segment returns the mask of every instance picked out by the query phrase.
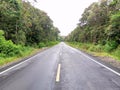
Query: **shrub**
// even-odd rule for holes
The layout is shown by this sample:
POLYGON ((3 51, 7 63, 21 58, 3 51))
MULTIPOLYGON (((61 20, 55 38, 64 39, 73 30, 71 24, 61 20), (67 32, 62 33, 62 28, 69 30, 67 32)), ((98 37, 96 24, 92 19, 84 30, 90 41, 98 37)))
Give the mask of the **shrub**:
POLYGON ((40 42, 38 46, 40 48, 47 46, 44 44, 46 43, 41 42, 40 42))
POLYGON ((110 52, 115 49, 116 49, 119 44, 117 42, 113 41, 108 41, 105 46, 104 49, 106 52, 110 52))
POLYGON ((14 43, 10 40, 5 40, 4 36, 3 35, 4 33, 1 29, 0 31, 0 56, 4 57, 8 57, 17 55, 21 55, 22 50, 21 52, 21 50, 22 46, 13 44, 14 43))
POLYGON ((52 46, 58 43, 57 41, 48 41, 50 42, 46 42, 46 46, 52 46))
POLYGON ((119 61, 120 59, 120 49, 116 50, 115 51, 113 54, 114 56, 118 57, 119 61))

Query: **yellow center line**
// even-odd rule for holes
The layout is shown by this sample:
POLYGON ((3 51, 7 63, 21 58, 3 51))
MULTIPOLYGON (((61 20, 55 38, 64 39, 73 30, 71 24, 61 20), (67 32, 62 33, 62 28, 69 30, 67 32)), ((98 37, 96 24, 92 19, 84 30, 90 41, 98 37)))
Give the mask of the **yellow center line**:
POLYGON ((59 82, 60 80, 60 74, 61 64, 58 64, 58 66, 56 78, 56 82, 59 82))

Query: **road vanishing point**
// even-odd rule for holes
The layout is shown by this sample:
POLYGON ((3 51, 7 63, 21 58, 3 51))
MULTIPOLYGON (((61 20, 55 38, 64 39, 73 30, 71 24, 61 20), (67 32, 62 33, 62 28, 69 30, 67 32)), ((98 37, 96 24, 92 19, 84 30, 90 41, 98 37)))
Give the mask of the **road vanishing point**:
POLYGON ((71 47, 62 42, 62 43, 43 51, 26 60, 15 65, 5 70, 0 72, 0 90, 120 90, 120 73, 102 63, 98 62, 98 61, 96 58, 89 55, 81 51, 71 47))

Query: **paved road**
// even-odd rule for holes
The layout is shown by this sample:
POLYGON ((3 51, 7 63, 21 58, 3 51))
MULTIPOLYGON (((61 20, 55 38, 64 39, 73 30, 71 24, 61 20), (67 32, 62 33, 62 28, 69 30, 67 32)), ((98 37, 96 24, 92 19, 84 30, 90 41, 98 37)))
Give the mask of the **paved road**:
POLYGON ((61 43, 57 45, 40 53, 29 59, 25 61, 24 62, 12 67, 9 69, 5 71, 0 73, 0 90, 120 90, 120 77, 119 73, 115 72, 111 69, 95 61, 90 57, 87 56, 83 53, 69 46, 64 43, 61 43), (60 64, 61 65, 60 70, 60 81, 58 82, 56 82, 56 77, 58 64, 60 64))

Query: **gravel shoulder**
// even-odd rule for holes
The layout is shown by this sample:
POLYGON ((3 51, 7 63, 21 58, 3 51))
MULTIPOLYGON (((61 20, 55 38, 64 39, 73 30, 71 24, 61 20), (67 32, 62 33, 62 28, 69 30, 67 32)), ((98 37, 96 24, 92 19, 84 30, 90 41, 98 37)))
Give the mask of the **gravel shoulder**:
POLYGON ((120 61, 119 61, 107 56, 95 56, 100 59, 98 60, 101 60, 107 63, 108 63, 113 66, 119 69, 120 69, 120 61))

